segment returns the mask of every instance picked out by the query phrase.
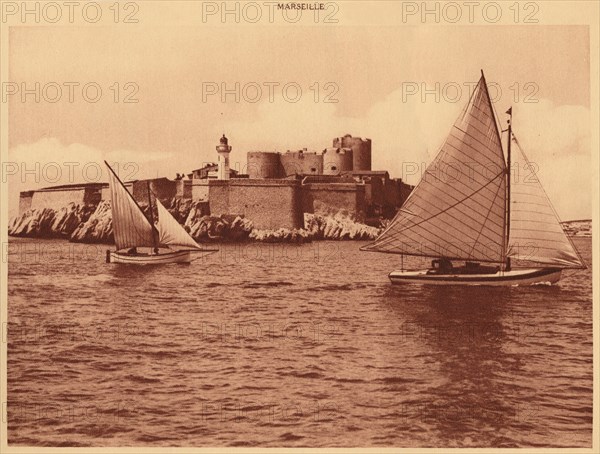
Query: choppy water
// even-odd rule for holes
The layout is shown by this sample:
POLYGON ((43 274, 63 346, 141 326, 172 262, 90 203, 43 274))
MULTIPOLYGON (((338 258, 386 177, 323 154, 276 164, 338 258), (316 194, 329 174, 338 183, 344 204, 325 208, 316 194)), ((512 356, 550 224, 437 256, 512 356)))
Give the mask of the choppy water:
MULTIPOLYGON (((592 434, 592 286, 591 269, 565 276, 558 286, 525 288, 392 287, 385 276, 398 265, 396 256, 358 252, 359 243, 317 243, 299 246, 281 245, 224 246, 220 253, 192 264, 142 268, 104 264, 104 247, 73 245, 62 241, 12 240, 9 264, 8 397, 8 440, 11 445, 84 446, 289 446, 512 447, 533 446, 590 447, 592 434)), ((577 239, 576 244, 591 264, 591 239, 577 239)))

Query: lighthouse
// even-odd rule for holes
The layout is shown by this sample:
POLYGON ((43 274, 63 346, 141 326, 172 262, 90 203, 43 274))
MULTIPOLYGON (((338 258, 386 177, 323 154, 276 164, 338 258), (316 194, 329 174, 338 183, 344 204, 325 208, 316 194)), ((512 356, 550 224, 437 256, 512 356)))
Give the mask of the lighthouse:
POLYGON ((230 178, 229 155, 232 149, 232 147, 228 145, 228 140, 224 134, 220 140, 220 144, 216 148, 219 156, 218 159, 218 180, 229 180, 230 178))

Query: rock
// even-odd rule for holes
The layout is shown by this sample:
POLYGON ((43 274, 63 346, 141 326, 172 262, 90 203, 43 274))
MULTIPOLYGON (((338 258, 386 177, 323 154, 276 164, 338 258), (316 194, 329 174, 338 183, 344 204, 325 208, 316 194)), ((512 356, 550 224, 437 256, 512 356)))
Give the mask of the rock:
POLYGON ((237 216, 229 226, 228 239, 232 241, 239 241, 248 240, 250 235, 254 228, 252 221, 241 217, 237 216))
MULTIPOLYGON (((197 242, 220 241, 233 241, 286 242, 301 243, 314 240, 374 240, 383 229, 369 226, 357 221, 347 212, 340 211, 327 214, 304 214, 304 229, 292 229, 260 230, 254 229, 252 221, 241 216, 228 215, 218 216, 210 216, 208 202, 179 199, 165 200, 165 206, 174 217, 191 235, 197 242)), ((52 238, 59 237, 68 238, 73 242, 96 243, 113 243, 111 203, 103 200, 97 206, 70 204, 58 210, 48 208, 30 210, 11 220, 9 224, 9 235, 15 236, 52 238)), ((140 206, 146 214, 148 205, 141 202, 140 206)))
POLYGON ((185 228, 196 241, 217 240, 222 239, 226 228, 225 222, 220 218, 206 215, 199 218, 199 219, 193 217, 191 212, 186 221, 185 228))
POLYGON ((92 205, 81 205, 73 203, 69 203, 66 207, 56 210, 49 208, 28 210, 23 214, 12 219, 9 224, 8 231, 9 235, 14 236, 44 238, 69 238, 73 231, 82 223, 86 222, 96 207, 92 205))
POLYGON ((253 229, 252 222, 239 216, 233 217, 229 217, 223 216, 219 217, 204 215, 198 218, 197 216, 201 211, 195 213, 191 212, 186 220, 184 227, 196 241, 209 241, 213 240, 222 241, 243 241, 248 239, 253 229))
POLYGON ((61 208, 56 214, 55 219, 51 227, 52 231, 64 238, 69 238, 73 232, 77 229, 79 225, 86 222, 94 212, 96 207, 92 205, 87 205, 81 206, 71 203, 66 207, 61 208))
POLYGON ((306 229, 289 229, 282 228, 275 230, 261 230, 253 229, 248 238, 255 241, 271 243, 302 243, 312 241, 313 237, 306 229))
POLYGON ((373 227, 357 222, 350 217, 343 213, 337 213, 334 215, 325 215, 305 213, 304 216, 305 228, 315 239, 334 240, 373 240, 380 234, 381 229, 373 227))
POLYGON ((181 224, 184 225, 190 215, 193 217, 200 217, 209 214, 209 209, 208 202, 204 201, 193 201, 189 199, 181 199, 173 198, 168 205, 167 203, 165 206, 173 217, 181 224))
POLYGON ((112 218, 111 205, 109 201, 101 201, 98 205, 93 213, 86 222, 81 223, 72 233, 69 240, 73 242, 92 243, 102 243, 109 244, 114 243, 114 238, 112 228, 112 218))

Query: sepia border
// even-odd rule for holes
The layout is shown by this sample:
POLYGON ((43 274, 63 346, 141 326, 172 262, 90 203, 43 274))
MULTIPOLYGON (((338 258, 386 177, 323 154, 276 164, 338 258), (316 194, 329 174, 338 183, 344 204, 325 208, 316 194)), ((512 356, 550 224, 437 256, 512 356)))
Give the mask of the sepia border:
MULTIPOLYGON (((7 423, 3 417, 0 428, 0 453, 107 453, 209 453, 315 452, 319 453, 332 452, 390 453, 395 452, 425 453, 444 452, 487 452, 582 453, 591 454, 600 452, 600 379, 599 375, 600 365, 600 315, 598 285, 600 281, 598 262, 600 258, 598 229, 600 202, 599 184, 600 170, 600 94, 599 45, 600 3, 596 0, 583 1, 537 0, 540 7, 539 24, 530 24, 531 27, 547 25, 588 25, 590 33, 590 80, 591 146, 593 169, 593 282, 593 331, 594 335, 593 352, 594 389, 593 396, 593 431, 591 448, 565 449, 526 448, 513 449, 491 448, 487 449, 473 448, 379 448, 232 448, 198 447, 190 448, 154 447, 75 448, 55 447, 10 447, 7 443, 7 423)), ((401 1, 343 1, 337 1, 344 26, 389 26, 439 27, 444 26, 467 27, 471 26, 433 23, 411 24, 402 23, 401 1)), ((168 3, 169 13, 179 8, 201 3, 195 0, 173 2, 165 0, 138 0, 144 11, 144 27, 154 27, 177 24, 192 25, 198 21, 189 15, 175 14, 165 14, 158 5, 168 3)), ((10 20, 5 23, 0 22, 0 81, 8 81, 9 28, 30 26, 10 20)), ((0 162, 8 161, 8 103, 0 103, 0 162)), ((8 319, 7 298, 7 264, 3 259, 0 263, 0 324, 3 330, 8 319)), ((2 182, 0 186, 0 240, 4 245, 8 240, 8 201, 7 184, 2 182)), ((4 338, 0 344, 0 402, 7 402, 7 344, 4 338)), ((509 23, 489 24, 477 22, 473 25, 493 27, 509 23)), ((316 26, 339 26, 335 24, 312 24, 316 26)), ((503 5, 516 0, 500 0, 503 5)), ((57 26, 54 24, 36 24, 37 26, 57 26)), ((76 23, 65 27, 82 25, 76 23)), ((249 26, 242 23, 234 26, 249 26)))

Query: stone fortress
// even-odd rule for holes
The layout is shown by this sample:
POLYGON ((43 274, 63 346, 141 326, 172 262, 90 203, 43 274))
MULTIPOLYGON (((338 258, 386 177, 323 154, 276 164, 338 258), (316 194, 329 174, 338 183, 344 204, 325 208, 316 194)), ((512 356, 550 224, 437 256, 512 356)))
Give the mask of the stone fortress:
MULTIPOLYGON (((361 223, 378 225, 381 218, 392 218, 413 188, 399 179, 392 179, 387 171, 372 171, 371 166, 371 140, 347 135, 333 139, 332 147, 326 148, 320 153, 304 150, 280 152, 253 151, 247 152, 247 163, 242 172, 230 168, 230 156, 233 150, 224 134, 216 148, 219 162, 207 164, 187 175, 179 175, 173 180, 165 178, 124 182, 138 203, 146 203, 148 199, 148 181, 152 191, 167 206, 172 206, 175 200, 187 200, 203 204, 203 212, 212 216, 230 215, 243 217, 252 221, 256 229, 268 230, 304 228, 304 213, 328 215, 341 214, 361 223)), ((107 183, 87 183, 51 187, 38 190, 21 192, 19 210, 21 215, 30 209, 61 208, 71 203, 96 205, 103 200, 111 200, 107 183)))

